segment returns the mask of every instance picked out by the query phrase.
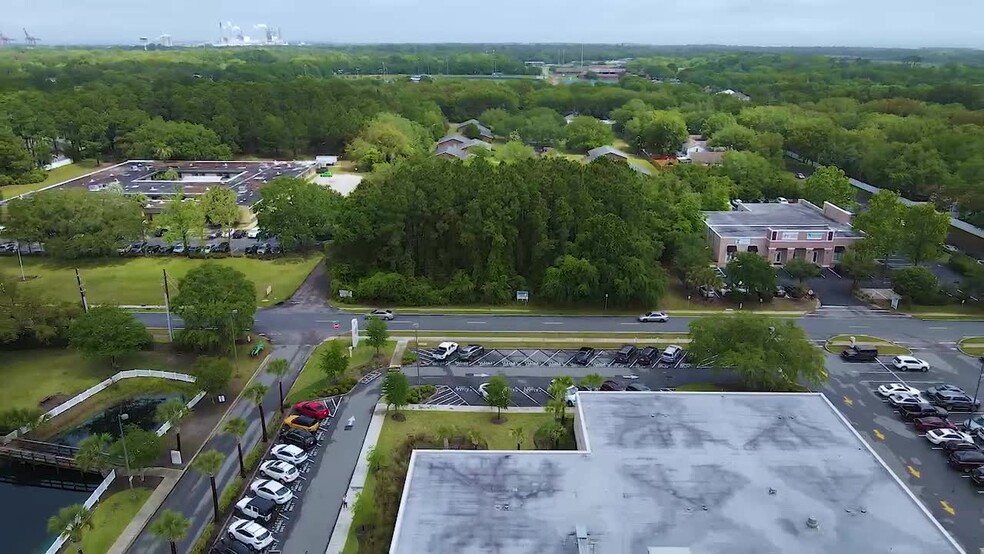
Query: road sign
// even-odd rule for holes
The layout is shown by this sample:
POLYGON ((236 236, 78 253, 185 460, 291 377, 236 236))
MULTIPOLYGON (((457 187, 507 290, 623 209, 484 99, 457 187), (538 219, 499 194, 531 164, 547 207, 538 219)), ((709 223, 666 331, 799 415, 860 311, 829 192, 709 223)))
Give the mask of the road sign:
POLYGON ((516 293, 516 300, 519 301, 528 301, 529 299, 529 291, 521 290, 517 290, 516 293))
POLYGON ((336 330, 340 328, 340 323, 338 320, 334 320, 333 322, 332 320, 333 328, 334 329, 336 330))
POLYGON ((338 292, 340 298, 352 297, 352 291, 343 289, 340 289, 338 292))

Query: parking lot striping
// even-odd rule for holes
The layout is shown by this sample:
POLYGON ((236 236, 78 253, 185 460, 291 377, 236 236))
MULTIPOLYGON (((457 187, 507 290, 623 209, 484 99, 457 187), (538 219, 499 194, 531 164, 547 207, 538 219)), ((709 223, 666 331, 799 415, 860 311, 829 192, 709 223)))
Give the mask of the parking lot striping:
POLYGON ((476 359, 474 363, 477 364, 483 359, 496 351, 494 350, 489 350, 487 352, 477 359, 476 359))
POLYGON ((544 363, 548 363, 553 360, 556 356, 564 352, 563 350, 557 350, 550 356, 548 358, 544 363))
POLYGON ((518 387, 514 387, 514 391, 518 392, 524 396, 532 402, 536 403, 538 402, 534 399, 522 389, 518 387))
POLYGON ((907 468, 910 474, 916 478, 920 478, 921 476, 921 472, 913 467, 912 465, 908 465, 907 468))

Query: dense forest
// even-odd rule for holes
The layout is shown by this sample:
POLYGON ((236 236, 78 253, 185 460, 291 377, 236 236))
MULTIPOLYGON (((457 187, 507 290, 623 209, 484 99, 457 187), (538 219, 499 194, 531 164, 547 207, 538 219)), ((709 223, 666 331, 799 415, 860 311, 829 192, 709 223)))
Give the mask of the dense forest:
MULTIPOLYGON (((784 149, 843 169, 847 174, 918 200, 933 199, 942 209, 956 201, 965 218, 984 224, 984 88, 984 72, 972 51, 860 51, 748 52, 608 46, 585 47, 585 55, 594 60, 636 56, 627 64, 631 74, 616 83, 553 84, 540 79, 470 79, 441 77, 441 73, 490 75, 493 68, 512 75, 539 72, 522 64, 526 60, 553 61, 558 49, 566 60, 581 56, 573 45, 496 46, 405 46, 373 47, 144 51, 11 50, 0 54, 0 185, 40 180, 44 173, 37 170, 57 149, 74 158, 113 160, 144 156, 168 159, 225 158, 246 155, 284 158, 343 152, 383 114, 394 113, 413 124, 414 145, 446 133, 446 122, 482 116, 500 134, 539 146, 550 145, 575 153, 608 139, 585 120, 566 130, 560 116, 570 113, 615 121, 614 130, 639 156, 672 155, 683 133, 704 133, 716 144, 759 157, 776 169, 782 166, 784 149), (732 88, 752 96, 750 102, 715 91, 732 88), (396 74, 428 73, 434 76, 414 83, 396 74), (361 76, 386 72, 389 78, 361 76)), ((754 199, 762 194, 763 183, 749 187, 736 182, 733 196, 754 199)), ((774 188, 780 191, 796 186, 787 182, 774 188)), ((363 140, 354 151, 371 150, 363 140)), ((744 164, 762 168, 758 158, 744 164)), ((388 126, 372 136, 386 137, 388 126)))

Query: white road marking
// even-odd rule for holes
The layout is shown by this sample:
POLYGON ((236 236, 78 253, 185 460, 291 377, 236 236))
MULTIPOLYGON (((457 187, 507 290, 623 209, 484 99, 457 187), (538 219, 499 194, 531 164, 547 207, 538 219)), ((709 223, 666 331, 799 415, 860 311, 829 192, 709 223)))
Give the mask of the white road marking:
POLYGON ((469 324, 480 325, 484 325, 488 323, 484 321, 468 321, 465 323, 469 324))
POLYGON ((870 327, 868 326, 849 326, 849 328, 854 329, 866 329, 870 327))
POLYGON ((555 321, 545 321, 541 323, 545 325, 563 325, 563 322, 555 321))
POLYGON ((618 324, 623 325, 640 325, 640 322, 621 322, 618 324))
POLYGON ((928 329, 933 330, 948 330, 948 327, 941 327, 935 326, 937 327, 928 327, 928 329))

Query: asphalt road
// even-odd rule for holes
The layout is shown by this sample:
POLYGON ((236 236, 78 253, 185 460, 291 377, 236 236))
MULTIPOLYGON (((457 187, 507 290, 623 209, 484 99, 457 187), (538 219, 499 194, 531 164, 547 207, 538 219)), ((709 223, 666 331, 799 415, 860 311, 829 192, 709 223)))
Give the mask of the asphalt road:
MULTIPOLYGON (((403 315, 387 323, 392 331, 411 331, 415 322, 421 331, 511 332, 686 332, 689 324, 695 317, 674 317, 665 323, 640 323, 630 316, 550 316, 516 315, 403 315)), ((928 321, 858 308, 830 308, 799 318, 797 323, 814 339, 824 339, 837 334, 871 334, 916 347, 939 345, 953 345, 963 337, 984 335, 984 323, 966 320, 928 321)), ((330 309, 278 307, 260 310, 256 314, 253 330, 266 334, 281 344, 295 344, 314 345, 328 337, 342 333, 349 329, 351 319, 358 319, 361 326, 365 323, 361 316, 330 309), (340 321, 341 330, 333 330, 332 321, 340 321)), ((137 315, 149 327, 166 327, 165 313, 144 312, 137 315)), ((180 320, 175 319, 175 325, 180 328, 180 320)))
MULTIPOLYGON (((931 364, 930 372, 898 373, 891 368, 890 357, 883 357, 883 363, 847 364, 834 355, 828 355, 827 363, 830 379, 823 391, 848 419, 889 466, 910 488, 951 534, 970 552, 984 551, 984 500, 977 488, 966 476, 948 466, 943 454, 910 425, 902 421, 892 407, 876 393, 877 386, 892 382, 903 382, 921 390, 943 382, 959 386, 973 396, 981 368, 976 360, 952 349, 937 348, 930 350, 918 350, 913 353, 931 364)), ((950 419, 955 422, 962 422, 969 414, 952 413, 950 419)))
MULTIPOLYGON (((198 537, 213 517, 213 510, 209 479, 193 470, 185 472, 152 519, 165 509, 176 510, 192 521, 187 537, 198 537)), ((207 441, 203 450, 215 449, 225 454, 226 459, 215 481, 220 492, 238 473, 238 461, 235 437, 224 434, 214 436, 207 441)), ((226 417, 245 417, 248 423, 248 430, 242 440, 244 454, 248 453, 261 440, 261 427, 257 408, 247 398, 234 403, 226 417)), ((275 346, 269 357, 285 358, 290 362, 291 374, 284 378, 284 389, 289 389, 312 349, 298 346, 275 346)), ((127 551, 137 553, 159 553, 169 552, 168 545, 150 533, 148 527, 143 529, 127 551)), ((267 419, 280 417, 276 407, 279 401, 279 393, 275 383, 275 377, 263 371, 256 374, 253 382, 260 382, 271 387, 264 401, 267 419)), ((189 553, 193 545, 189 539, 178 542, 178 552, 189 553)))

